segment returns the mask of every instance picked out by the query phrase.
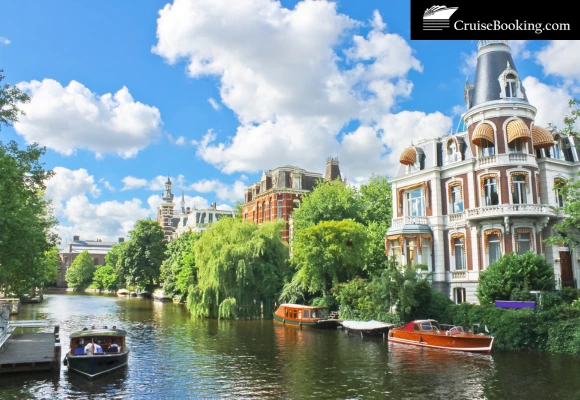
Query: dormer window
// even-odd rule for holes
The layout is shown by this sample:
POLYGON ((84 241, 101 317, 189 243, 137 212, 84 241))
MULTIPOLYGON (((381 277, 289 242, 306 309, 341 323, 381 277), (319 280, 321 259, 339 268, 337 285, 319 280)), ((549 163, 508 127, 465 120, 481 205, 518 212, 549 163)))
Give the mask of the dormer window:
POLYGON ((298 175, 294 175, 293 178, 293 186, 291 186, 295 189, 300 189, 302 188, 301 181, 301 177, 298 175))
POLYGON ((506 97, 517 97, 517 79, 514 74, 510 74, 506 76, 506 84, 505 89, 506 97))
POLYGON ((449 140, 447 144, 447 162, 450 163, 454 162, 459 161, 461 160, 460 153, 457 147, 457 143, 453 140, 449 140))

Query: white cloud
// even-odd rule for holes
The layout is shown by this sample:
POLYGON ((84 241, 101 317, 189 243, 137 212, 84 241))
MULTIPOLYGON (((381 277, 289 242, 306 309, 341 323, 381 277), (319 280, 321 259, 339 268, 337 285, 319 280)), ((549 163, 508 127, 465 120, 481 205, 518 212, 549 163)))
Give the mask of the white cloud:
POLYGON ((240 180, 236 181, 231 185, 225 184, 215 179, 211 180, 203 179, 190 185, 190 188, 202 193, 208 193, 212 192, 216 194, 217 198, 221 200, 226 200, 233 202, 240 200, 243 200, 246 184, 240 180))
POLYGON ((108 189, 109 191, 114 192, 116 189, 108 181, 103 178, 102 177, 99 181, 99 183, 102 183, 104 187, 108 189))
POLYGON ((216 100, 210 97, 209 99, 208 97, 208 101, 214 110, 218 110, 220 109, 220 105, 218 104, 216 100))
POLYGON ((547 85, 541 82, 536 77, 526 77, 522 83, 526 91, 529 102, 536 107, 538 111, 535 120, 535 124, 542 127, 546 127, 548 123, 552 123, 560 128, 564 128, 563 123, 563 119, 569 111, 569 100, 573 98, 566 87, 556 87, 547 85))
POLYGON ((121 191, 136 189, 146 186, 149 182, 145 179, 137 178, 130 176, 128 176, 124 178, 123 177, 122 181, 124 185, 121 191))
POLYGON ((12 42, 10 40, 4 37, 1 37, 0 35, 0 45, 8 45, 12 42))
MULTIPOLYGON (((192 209, 196 208, 199 209, 208 208, 210 204, 207 199, 199 196, 191 196, 185 195, 185 207, 189 207, 192 209)), ((158 208, 161 204, 162 200, 160 195, 150 195, 147 201, 149 208, 150 214, 155 218, 158 208)), ((175 204, 175 210, 178 210, 181 205, 181 196, 179 196, 174 200, 175 204)))
POLYGON ((53 169, 55 175, 46 182, 46 190, 45 197, 51 200, 56 214, 59 215, 63 212, 63 201, 75 195, 83 195, 88 193, 95 199, 102 193, 96 184, 93 176, 88 174, 87 170, 83 169, 73 170, 58 166, 53 169))
POLYGON ((26 113, 14 127, 29 143, 36 142, 63 154, 72 155, 76 149, 84 149, 94 152, 99 158, 108 153, 115 153, 125 158, 133 157, 159 135, 162 123, 159 111, 157 108, 134 101, 127 88, 123 87, 114 94, 108 93, 99 96, 78 82, 72 81, 65 87, 55 80, 45 79, 41 81, 21 82, 17 86, 31 95, 31 101, 27 104, 21 104, 20 108, 26 113))
POLYGON ((468 54, 464 53, 461 53, 460 56, 462 60, 461 67, 460 65, 460 70, 463 75, 468 76, 474 73, 477 63, 477 51, 472 51, 472 52, 468 54))
POLYGON ((186 143, 186 138, 184 136, 180 136, 175 142, 176 145, 185 145, 186 143))
MULTIPOLYGON (((406 77, 411 70, 422 72, 422 65, 413 55, 414 51, 402 37, 388 32, 380 14, 375 10, 369 25, 372 29, 364 36, 349 33, 363 24, 337 12, 335 2, 319 1, 301 1, 292 9, 284 8, 279 2, 268 0, 233 0, 216 2, 187 0, 177 0, 161 9, 157 29, 158 42, 152 51, 174 64, 185 59, 190 76, 216 75, 220 80, 219 88, 222 104, 234 111, 240 122, 234 136, 222 142, 211 129, 201 140, 192 141, 200 158, 226 172, 255 172, 290 163, 315 171, 323 169, 325 155, 344 154, 344 160, 354 160, 344 148, 360 135, 370 142, 375 141, 367 130, 346 135, 347 144, 340 145, 339 134, 346 124, 357 119, 365 126, 373 126, 380 117, 391 112, 398 99, 410 96, 413 85, 406 77), (334 51, 339 45, 350 42, 354 44, 341 55, 334 51)), ((382 166, 381 151, 373 148, 371 165, 382 166)), ((357 176, 363 170, 353 164, 353 175, 357 176)))
POLYGON ((536 54, 537 62, 542 66, 543 70, 546 75, 553 75, 569 79, 580 79, 580 61, 577 56, 580 52, 580 41, 576 40, 554 40, 536 54))
POLYGON ((515 58, 518 58, 527 59, 531 57, 531 52, 528 50, 526 48, 528 41, 526 40, 509 40, 508 43, 510 47, 512 56, 515 58))

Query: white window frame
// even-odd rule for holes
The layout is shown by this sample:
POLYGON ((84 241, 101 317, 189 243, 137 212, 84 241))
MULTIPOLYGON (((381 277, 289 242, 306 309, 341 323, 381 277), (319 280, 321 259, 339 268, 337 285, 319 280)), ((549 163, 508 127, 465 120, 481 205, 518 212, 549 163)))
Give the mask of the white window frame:
MULTIPOLYGON (((486 207, 489 206, 493 206, 501 204, 501 202, 499 190, 499 182, 498 182, 500 178, 498 174, 497 178, 490 177, 484 179, 484 186, 483 184, 484 189, 483 198, 483 203, 486 207), (488 192, 488 187, 490 188, 493 186, 497 187, 495 193, 497 194, 498 200, 497 204, 487 204, 488 192), (495 180, 495 184, 494 185, 490 184, 487 184, 486 181, 491 180, 495 180)), ((491 199, 491 188, 490 190, 490 201, 491 199)))
POLYGON ((458 237, 460 238, 455 238, 453 241, 454 250, 453 259, 453 269, 456 271, 466 271, 467 269, 467 260, 466 256, 465 247, 464 238, 458 237), (458 268, 457 262, 458 254, 458 249, 460 249, 462 256, 462 264, 463 268, 458 268), (462 241, 458 244, 457 242, 458 240, 462 241))
POLYGON ((466 302, 466 289, 463 287, 455 287, 457 288, 453 288, 453 295, 455 304, 459 304, 465 302, 466 302), (461 293, 461 296, 459 296, 458 297, 458 293, 461 293), (461 300, 463 301, 459 301, 459 297, 461 297, 461 300))
MULTIPOLYGON (((498 243, 499 249, 499 255, 498 260, 502 256, 504 255, 503 248, 500 237, 495 234, 494 235, 498 237, 498 241, 490 241, 489 237, 493 235, 489 235, 487 239, 487 251, 486 258, 487 262, 486 267, 490 265, 497 260, 491 261, 491 243, 498 243)), ((503 238, 503 233, 502 236, 503 238)))
POLYGON ((409 190, 405 192, 405 205, 406 211, 405 215, 411 217, 422 217, 426 216, 425 203, 425 196, 424 192, 422 188, 416 188, 418 189, 409 190), (412 215, 412 204, 418 201, 420 202, 419 215, 412 215), (419 192, 421 196, 413 198, 412 199, 411 194, 415 192, 419 192))
POLYGON ((515 80, 512 74, 511 74, 506 77, 506 81, 505 94, 506 98, 518 98, 517 93, 518 95, 517 88, 517 77, 515 80))
POLYGON ((283 217, 283 200, 278 200, 277 203, 277 219, 282 219, 283 217))
POLYGON ((514 190, 511 194, 511 204, 517 204, 519 205, 524 204, 528 204, 528 200, 529 198, 528 193, 528 189, 526 185, 526 178, 522 175, 514 175, 510 177, 513 184, 514 190), (517 186, 517 191, 520 195, 517 203, 514 198, 516 191, 516 184, 517 186), (523 181, 518 180, 523 178, 523 181), (518 179, 516 182, 516 178, 518 179), (523 199, 520 197, 524 197, 523 199), (522 189, 523 186, 523 191, 522 189))
POLYGON ((464 212, 464 202, 462 192, 462 185, 454 185, 451 189, 450 207, 452 212, 452 214, 464 212), (457 211, 455 206, 458 204, 461 204, 461 210, 457 211))
POLYGON ((521 248, 519 243, 522 242, 526 242, 524 241, 520 241, 519 239, 519 235, 528 235, 528 242, 527 240, 528 246, 528 251, 533 249, 532 242, 533 238, 531 233, 525 232, 527 233, 514 233, 515 238, 514 238, 517 243, 517 254, 523 254, 523 252, 519 252, 521 248))
POLYGON ((482 147, 484 146, 478 146, 479 148, 480 157, 484 158, 485 157, 493 156, 496 154, 495 147, 495 143, 492 143, 484 139, 486 144, 489 142, 490 146, 482 147))

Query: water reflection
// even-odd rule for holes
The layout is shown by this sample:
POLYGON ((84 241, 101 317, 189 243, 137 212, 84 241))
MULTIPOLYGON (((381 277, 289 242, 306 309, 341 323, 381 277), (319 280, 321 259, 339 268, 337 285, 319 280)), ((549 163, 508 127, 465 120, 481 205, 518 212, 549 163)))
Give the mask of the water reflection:
POLYGON ((0 398, 28 399, 32 398, 95 399, 121 398, 126 399, 235 398, 284 399, 321 398, 408 398, 417 397, 467 399, 544 398, 580 398, 580 359, 536 354, 495 352, 490 355, 448 352, 389 343, 381 338, 360 338, 338 330, 334 331, 287 328, 268 321, 217 321, 191 318, 182 305, 128 297, 65 294, 47 296, 42 304, 21 306, 20 319, 47 319, 53 324, 60 324, 64 356, 69 334, 86 326, 116 325, 128 332, 127 340, 132 349, 128 368, 91 381, 63 367, 57 375, 0 375, 0 398))

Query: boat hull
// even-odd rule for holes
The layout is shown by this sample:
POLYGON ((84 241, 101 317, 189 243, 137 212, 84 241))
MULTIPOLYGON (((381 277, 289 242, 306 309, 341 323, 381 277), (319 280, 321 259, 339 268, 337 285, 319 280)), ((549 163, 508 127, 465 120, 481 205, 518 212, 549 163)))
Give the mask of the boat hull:
POLYGON ((451 336, 436 334, 431 334, 423 332, 420 333, 390 330, 388 340, 391 342, 409 345, 447 350, 466 352, 487 353, 491 353, 494 338, 490 336, 470 335, 451 335, 451 336))
POLYGON ((274 315, 274 322, 288 327, 302 328, 325 329, 337 329, 341 322, 340 320, 331 319, 307 321, 283 318, 275 314, 274 315))
POLYGON ((126 367, 128 363, 129 350, 128 351, 118 354, 88 355, 73 355, 67 354, 67 361, 69 370, 79 373, 89 378, 93 378, 98 377, 110 372, 126 367))
POLYGON ((171 302, 172 300, 171 298, 167 297, 159 297, 153 296, 153 300, 155 301, 162 302, 171 302))

